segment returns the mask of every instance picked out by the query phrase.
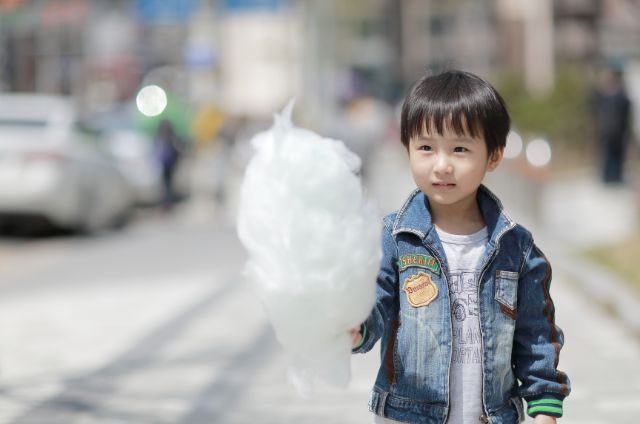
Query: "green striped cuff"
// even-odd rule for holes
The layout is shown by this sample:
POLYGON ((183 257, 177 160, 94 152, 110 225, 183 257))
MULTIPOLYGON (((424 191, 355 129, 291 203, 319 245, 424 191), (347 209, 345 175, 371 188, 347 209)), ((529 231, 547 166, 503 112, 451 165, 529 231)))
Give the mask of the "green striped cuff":
POLYGON ((563 401, 555 399, 539 399, 528 402, 528 408, 527 412, 529 416, 533 417, 538 414, 548 415, 560 418, 563 414, 563 401))

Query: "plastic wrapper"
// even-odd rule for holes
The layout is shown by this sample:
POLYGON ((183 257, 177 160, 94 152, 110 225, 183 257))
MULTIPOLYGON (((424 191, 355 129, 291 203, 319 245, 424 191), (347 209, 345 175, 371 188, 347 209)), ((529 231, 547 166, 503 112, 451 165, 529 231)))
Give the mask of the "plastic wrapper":
POLYGON ((340 141, 324 138, 308 130, 293 126, 291 119, 292 102, 282 114, 276 117, 272 128, 255 136, 251 142, 255 152, 248 165, 242 185, 238 217, 238 234, 249 255, 246 270, 247 277, 260 297, 278 340, 290 357, 289 377, 302 394, 309 393, 317 380, 343 387, 350 381, 351 340, 347 331, 358 325, 368 317, 375 302, 376 280, 381 254, 380 242, 381 220, 375 209, 364 196, 359 175, 360 159, 340 141))

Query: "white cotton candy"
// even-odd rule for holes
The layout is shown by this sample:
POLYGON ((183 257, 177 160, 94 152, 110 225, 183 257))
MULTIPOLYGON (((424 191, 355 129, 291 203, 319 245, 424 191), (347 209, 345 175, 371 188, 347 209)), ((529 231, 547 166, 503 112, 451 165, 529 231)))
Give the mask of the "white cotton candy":
POLYGON ((247 168, 242 186, 238 219, 238 234, 249 254, 246 273, 260 297, 279 341, 291 357, 290 378, 303 393, 310 390, 314 381, 319 380, 338 386, 346 386, 350 378, 351 340, 347 333, 350 328, 357 326, 367 318, 375 302, 376 280, 381 254, 380 243, 381 219, 364 197, 359 176, 360 159, 346 148, 342 142, 321 137, 313 132, 293 126, 290 115, 292 107, 290 103, 271 129, 255 136, 251 143, 256 151, 247 168))

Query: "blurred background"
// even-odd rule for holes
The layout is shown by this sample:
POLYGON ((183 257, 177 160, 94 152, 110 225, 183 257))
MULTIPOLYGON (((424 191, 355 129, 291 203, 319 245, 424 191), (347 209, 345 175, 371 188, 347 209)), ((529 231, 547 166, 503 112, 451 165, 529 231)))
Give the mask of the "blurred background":
POLYGON ((363 159, 363 185, 383 215, 399 207, 413 187, 399 135, 399 107, 411 84, 424 75, 456 67, 477 73, 492 82, 506 99, 514 123, 502 166, 486 180, 516 218, 530 228, 553 265, 557 320, 568 340, 559 366, 570 375, 575 389, 565 406, 564 423, 636 423, 640 414, 640 219, 640 1, 632 0, 97 0, 0 0, 0 423, 371 423, 366 404, 378 364, 378 352, 353 358, 353 382, 346 391, 321 387, 311 400, 299 398, 286 381, 286 359, 242 273, 245 256, 234 230, 239 184, 251 155, 250 136, 270 127, 273 114, 295 97, 294 123, 345 143, 363 159))

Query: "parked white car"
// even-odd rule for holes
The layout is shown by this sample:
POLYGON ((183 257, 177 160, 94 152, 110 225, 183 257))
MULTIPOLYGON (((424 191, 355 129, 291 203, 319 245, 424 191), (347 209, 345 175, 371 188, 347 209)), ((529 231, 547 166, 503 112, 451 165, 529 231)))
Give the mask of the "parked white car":
POLYGON ((100 145, 90 133, 81 131, 78 125, 72 99, 67 97, 32 94, 0 94, 0 220, 15 217, 40 217, 57 227, 86 231, 90 231, 122 223, 132 210, 133 200, 132 190, 110 156, 102 152, 100 145))

